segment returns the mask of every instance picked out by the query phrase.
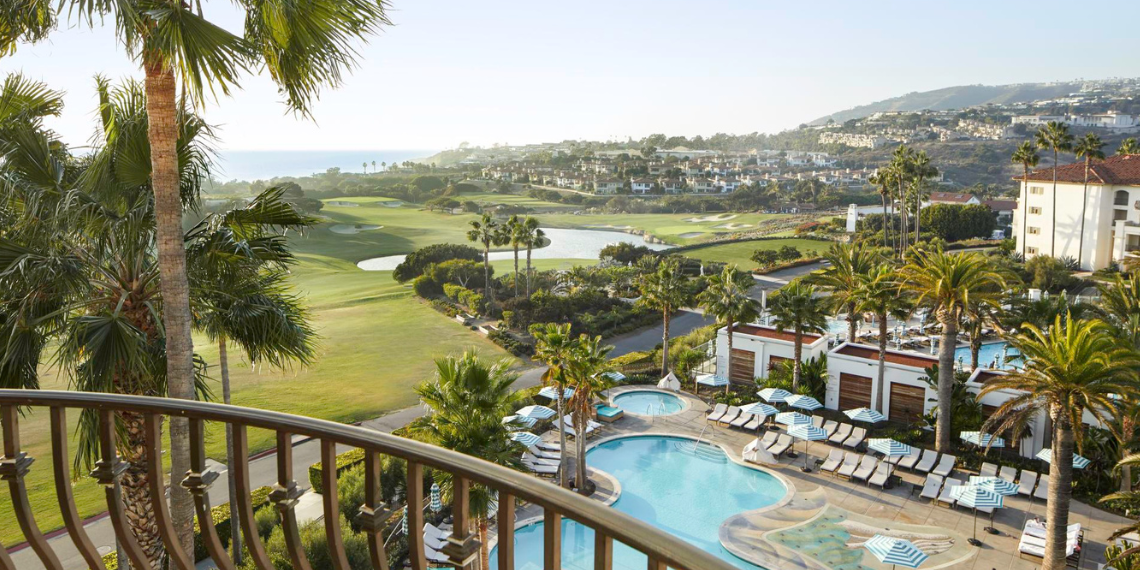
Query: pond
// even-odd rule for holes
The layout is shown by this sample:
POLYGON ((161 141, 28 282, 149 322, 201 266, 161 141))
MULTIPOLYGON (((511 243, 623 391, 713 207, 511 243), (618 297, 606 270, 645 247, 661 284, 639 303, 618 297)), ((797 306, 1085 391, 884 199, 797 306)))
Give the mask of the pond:
MULTIPOLYGON (((598 260, 599 253, 607 245, 623 242, 656 250, 669 249, 672 245, 648 243, 643 236, 614 231, 608 231, 573 229, 543 228, 544 233, 550 241, 550 245, 532 251, 532 259, 583 259, 598 260)), ((391 255, 364 260, 356 264, 362 269, 368 271, 390 271, 403 261, 406 255, 391 255)), ((513 259, 513 251, 494 251, 489 255, 492 261, 513 259)), ((520 251, 520 262, 525 258, 525 251, 520 251)))

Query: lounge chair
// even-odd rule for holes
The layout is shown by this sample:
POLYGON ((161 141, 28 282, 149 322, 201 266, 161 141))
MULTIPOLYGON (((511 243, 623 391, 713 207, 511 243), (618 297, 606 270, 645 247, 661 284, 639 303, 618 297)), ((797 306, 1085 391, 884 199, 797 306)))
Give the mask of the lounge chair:
POLYGON ((901 458, 900 459, 897 464, 900 468, 913 469, 918 462, 923 452, 922 448, 912 447, 911 454, 901 458))
POLYGON ((826 436, 830 438, 836 431, 838 427, 838 423, 832 420, 826 420, 821 429, 823 429, 826 436))
POLYGON ((931 470, 931 473, 945 477, 948 477, 952 472, 956 464, 956 457, 949 454, 943 454, 939 462, 938 466, 931 470))
POLYGON ((839 425, 836 431, 828 439, 829 443, 840 444, 849 437, 853 429, 850 424, 843 423, 839 425))
POLYGON ((927 475, 921 492, 920 497, 932 500, 936 500, 938 496, 944 480, 944 478, 936 475, 927 475))
POLYGON ((542 464, 531 463, 524 460, 524 465, 531 471, 536 474, 553 476, 557 474, 559 470, 557 466, 542 464))
POLYGON ((535 446, 531 446, 527 448, 529 454, 540 459, 561 461, 561 457, 559 453, 553 452, 545 451, 535 446))
POLYGON ((741 418, 746 415, 752 417, 743 425, 741 429, 749 432, 758 430, 761 424, 761 416, 756 415, 752 414, 742 414, 741 418))
POLYGON ((1020 479, 1018 485, 1018 493, 1032 498, 1035 485, 1036 485, 1038 477, 1038 473, 1022 469, 1020 479))
POLYGON ((857 468, 860 460, 860 456, 853 452, 847 452, 844 457, 843 463, 836 472, 836 475, 843 478, 850 479, 857 468))
POLYGON ((825 419, 821 416, 813 416, 811 421, 812 425, 818 428, 822 429, 825 419))
POLYGON ((914 471, 922 473, 930 473, 935 464, 938 456, 937 452, 933 450, 924 450, 922 457, 918 463, 914 467, 914 471))
POLYGON ((544 451, 556 453, 560 452, 561 448, 559 442, 549 442, 541 441, 534 446, 544 451))
POLYGON ((869 454, 863 456, 858 467, 852 474, 852 479, 861 481, 865 481, 874 473, 878 460, 878 459, 869 454))
POLYGON ((875 472, 868 480, 868 485, 875 485, 884 488, 893 472, 893 465, 881 461, 877 466, 875 472))
POLYGON ((561 461, 559 460, 546 459, 537 457, 528 453, 522 453, 522 460, 527 463, 556 466, 560 465, 561 461))
MULTIPOLYGON (((1018 548, 1020 558, 1036 562, 1044 557, 1046 541, 1046 529, 1044 525, 1032 519, 1027 521, 1020 540, 1018 548)), ((1083 542, 1083 534, 1080 523, 1073 523, 1066 528, 1066 536, 1065 553, 1067 558, 1066 565, 1075 568, 1079 566, 1083 542)))
POLYGON ((1011 467, 1007 466, 1001 466, 998 477, 1010 483, 1014 483, 1016 479, 1017 472, 1016 468, 1011 467))
POLYGON ((426 545, 435 550, 442 550, 443 546, 447 544, 447 539, 451 536, 451 532, 441 530, 430 523, 425 523, 423 529, 423 537, 426 545))
POLYGON ((952 492, 953 488, 964 484, 963 481, 956 479, 946 479, 942 490, 937 499, 937 503, 949 507, 953 507, 957 501, 952 496, 952 492))
MULTIPOLYGON (((554 422, 565 431, 568 435, 577 436, 578 434, 573 422, 573 419, 571 415, 565 415, 561 421, 554 422)), ((587 424, 583 435, 588 435, 603 425, 593 420, 587 420, 587 424)))
POLYGON ((430 563, 442 565, 449 563, 450 557, 435 549, 425 544, 424 546, 425 558, 430 563))
POLYGON ((913 458, 912 464, 917 461, 921 453, 921 449, 912 447, 909 454, 902 456, 896 456, 888 457, 884 459, 885 462, 892 465, 901 466, 901 461, 913 458))
POLYGON ((1036 489, 1033 494, 1033 498, 1046 500, 1048 496, 1048 489, 1050 481, 1049 475, 1042 475, 1036 489))
POLYGON ((729 424, 739 416, 741 412, 740 408, 736 406, 730 406, 725 413, 717 422, 719 424, 729 424))
POLYGON ((755 451, 758 449, 766 449, 774 444, 778 435, 777 432, 769 431, 761 438, 756 438, 746 445, 742 451, 742 455, 751 452, 755 451))
POLYGON ((790 448, 793 443, 792 437, 786 434, 780 434, 777 439, 776 443, 775 443, 766 450, 774 456, 778 457, 790 448))
POLYGON ((738 417, 729 423, 730 427, 738 428, 742 428, 752 419, 756 417, 752 414, 745 413, 741 413, 738 417))
POLYGON ((844 454, 843 450, 833 449, 829 453, 828 458, 820 465, 819 470, 822 472, 834 473, 839 467, 841 465, 844 454))
POLYGON ((843 447, 855 448, 862 444, 866 436, 866 429, 861 427, 857 427, 853 429, 852 433, 842 444, 843 447))
POLYGON ((728 408, 726 404, 721 403, 716 405, 706 418, 706 421, 711 421, 715 422, 720 420, 725 414, 728 408))
POLYGON ((980 469, 979 475, 983 477, 997 477, 998 471, 998 467, 995 465, 984 461, 980 469))

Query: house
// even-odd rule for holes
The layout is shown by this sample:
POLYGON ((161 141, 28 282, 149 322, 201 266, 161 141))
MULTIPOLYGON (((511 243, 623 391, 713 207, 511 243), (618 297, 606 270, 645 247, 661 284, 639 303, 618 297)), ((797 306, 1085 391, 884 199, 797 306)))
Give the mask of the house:
POLYGON ((670 194, 674 194, 683 193, 685 190, 685 186, 683 181, 678 179, 661 179, 660 184, 664 192, 670 194))
POLYGON ((1013 221, 1013 234, 1017 241, 1017 251, 1028 258, 1038 255, 1050 255, 1057 258, 1070 257, 1077 260, 1082 270, 1098 270, 1120 261, 1140 250, 1140 155, 1110 156, 1102 161, 1094 161, 1090 169, 1087 193, 1084 186, 1085 166, 1083 162, 1056 167, 1056 196, 1053 185, 1053 167, 1029 172, 1028 180, 1014 179, 1022 182, 1018 209, 1013 221))
POLYGON ((999 224, 1003 226, 1008 225, 1012 222, 1013 216, 1017 206, 1017 200, 987 200, 982 203, 990 208, 997 215, 999 224))
POLYGON ((630 181, 632 194, 648 194, 653 190, 654 182, 652 179, 644 178, 637 178, 630 181))
POLYGON ((982 202, 972 194, 966 194, 947 192, 931 192, 928 201, 929 204, 943 204, 966 205, 977 205, 982 202))
POLYGON ((717 191, 716 185, 713 180, 705 178, 690 178, 688 182, 695 193, 712 193, 717 191))
POLYGON ((612 194, 616 194, 622 189, 622 183, 620 180, 612 179, 597 179, 595 182, 595 193, 607 195, 612 194))
MULTIPOLYGON (((716 369, 718 375, 729 378, 733 382, 751 384, 757 378, 766 378, 770 369, 783 361, 794 359, 794 343, 795 335, 791 330, 779 331, 775 327, 756 324, 735 325, 733 333, 732 374, 728 375, 728 345, 727 327, 719 329, 716 341, 717 353, 716 369)), ((804 361, 819 357, 826 353, 828 344, 826 335, 808 334, 804 333, 801 356, 804 361)))
POLYGON ((724 178, 718 177, 715 181, 715 183, 722 193, 728 193, 735 192, 742 184, 741 180, 734 178, 724 178))
MULTIPOLYGON (((925 370, 938 362, 936 357, 906 351, 888 350, 885 356, 884 384, 882 388, 882 412, 890 420, 905 423, 916 423, 937 404, 937 391, 929 388, 924 379, 927 375, 925 370)), ((824 407, 834 410, 845 410, 863 407, 874 408, 879 396, 879 389, 877 385, 879 352, 876 346, 844 342, 828 353, 828 381, 824 407)))

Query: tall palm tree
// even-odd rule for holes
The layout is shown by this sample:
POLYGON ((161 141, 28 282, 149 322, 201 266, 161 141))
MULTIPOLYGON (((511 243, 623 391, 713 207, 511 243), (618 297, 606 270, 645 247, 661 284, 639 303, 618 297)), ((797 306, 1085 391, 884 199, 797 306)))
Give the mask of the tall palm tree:
POLYGON ((1074 138, 1069 131, 1068 125, 1062 122, 1051 121, 1039 128, 1035 136, 1036 145, 1043 149, 1051 149, 1054 155, 1053 166, 1053 191, 1051 256, 1056 257, 1055 247, 1056 243, 1056 225, 1057 213, 1056 209, 1057 191, 1057 170, 1059 166, 1059 153, 1071 151, 1074 138))
POLYGON ((1028 182, 1029 170, 1036 167, 1038 165, 1040 158, 1036 151, 1036 147, 1033 143, 1026 141, 1021 144, 1011 156, 1011 162, 1019 164, 1023 167, 1022 194, 1021 205, 1023 216, 1022 229, 1023 233, 1021 242, 1022 246, 1021 256, 1024 259, 1026 251, 1026 236, 1028 205, 1028 182))
POLYGON ((885 388, 885 363, 888 344, 888 317, 905 318, 910 308, 909 300, 900 293, 900 286, 896 267, 885 263, 859 275, 853 299, 859 312, 870 312, 875 315, 879 323, 879 361, 876 394, 874 405, 876 411, 883 411, 883 396, 885 388))
POLYGON ((859 283, 860 276, 870 271, 882 257, 864 241, 852 243, 834 243, 822 257, 828 263, 823 270, 810 274, 806 279, 810 283, 818 286, 831 294, 827 299, 833 311, 846 313, 848 328, 848 340, 853 342, 856 337, 860 314, 856 307, 855 291, 859 283))
POLYGON ((826 331, 826 302, 823 297, 817 297, 815 286, 805 284, 799 281, 793 281, 776 292, 770 299, 768 309, 773 318, 776 329, 782 332, 791 329, 794 335, 793 389, 798 390, 802 372, 802 354, 803 334, 808 333, 822 333, 826 331))
POLYGON ((1087 209, 1087 194, 1089 177, 1093 160, 1102 160, 1106 157, 1103 151, 1104 144, 1098 136, 1093 133, 1087 133, 1084 137, 1078 140, 1073 150, 1078 159, 1083 158, 1085 163, 1084 174, 1084 182, 1082 198, 1081 223, 1077 261, 1080 268, 1083 257, 1083 241, 1085 225, 1085 216, 1087 209))
POLYGON ((1132 346, 1140 350, 1140 272, 1134 271, 1125 274, 1115 274, 1109 282, 1100 281, 1096 284, 1100 296, 1099 303, 1100 310, 1104 315, 1104 320, 1115 327, 1122 338, 1127 339, 1132 346))
POLYGON ((377 163, 374 159, 371 163, 373 170, 374 174, 376 171, 376 167, 377 163))
POLYGON ((513 249, 514 269, 514 296, 518 298, 519 270, 519 248, 526 244, 527 234, 523 221, 516 215, 511 215, 503 226, 503 230, 507 237, 509 242, 513 249))
POLYGON ((932 165, 930 159, 925 150, 914 154, 911 162, 912 184, 912 191, 914 195, 915 205, 915 236, 914 243, 919 243, 921 232, 921 216, 922 204, 926 197, 926 179, 938 176, 938 169, 932 165))
POLYGON ((673 315, 690 301, 691 293, 688 282, 681 272, 677 260, 660 261, 655 270, 642 276, 639 285, 641 296, 638 303, 651 310, 660 311, 663 317, 662 374, 666 374, 670 371, 669 360, 670 321, 673 315))
MULTIPOLYGON (((501 418, 510 414, 521 401, 522 393, 512 389, 518 375, 510 371, 510 361, 498 361, 488 364, 471 350, 458 357, 450 356, 436 360, 437 376, 415 388, 422 402, 431 409, 425 422, 412 424, 410 431, 413 436, 431 443, 506 467, 522 470, 520 445, 510 440, 508 427, 502 424, 501 418)), ((489 568, 488 523, 497 498, 493 489, 481 484, 472 484, 469 489, 469 514, 479 532, 482 568, 489 568)), ((436 470, 432 475, 440 485, 444 500, 450 501, 454 492, 452 473, 436 470)))
POLYGON ((523 220, 522 227, 522 231, 526 248, 526 298, 530 299, 532 291, 532 280, 533 276, 532 265, 532 252, 533 248, 541 246, 545 237, 545 232, 539 226, 539 222, 536 218, 528 216, 523 220))
POLYGON ((489 257, 491 245, 504 245, 508 239, 499 223, 495 221, 489 213, 484 213, 480 220, 472 220, 470 224, 471 228, 467 233, 468 241, 482 243, 484 250, 485 293, 490 313, 494 315, 494 287, 490 277, 490 268, 489 257))
MULTIPOLYGON (((571 324, 561 324, 548 323, 532 325, 530 331, 535 339, 535 358, 548 366, 542 376, 542 383, 547 386, 554 386, 557 392, 556 407, 560 425, 565 415, 565 400, 564 393, 570 382, 569 369, 577 348, 578 340, 571 336, 571 324)), ((564 429, 559 429, 560 451, 559 482, 564 487, 569 487, 569 479, 566 475, 566 433, 564 429)))
POLYGON ((1023 354, 1024 368, 987 382, 981 389, 979 397, 1001 390, 1012 390, 1019 395, 1003 403, 982 429, 997 425, 996 432, 1004 431, 1012 420, 1044 413, 1052 422, 1050 476, 1046 511, 1048 521, 1045 551, 1042 569, 1061 570, 1066 566, 1066 536, 1071 495, 1074 447, 1082 447, 1083 417, 1087 413, 1103 424, 1109 423, 1115 395, 1138 390, 1135 370, 1140 364, 1133 349, 1122 345, 1114 336, 1110 327, 1098 320, 1077 320, 1068 315, 1063 321, 1059 316, 1046 331, 1029 324, 1011 340, 1011 345, 1023 354))
POLYGON ((590 337, 584 334, 579 337, 571 354, 567 374, 570 386, 575 389, 569 403, 577 436, 575 437, 576 451, 576 484, 578 492, 587 496, 593 493, 589 481, 586 457, 586 432, 594 407, 594 402, 611 384, 606 374, 608 357, 609 352, 613 350, 613 346, 603 344, 601 336, 590 337))
MULTIPOLYGON (((708 287, 696 297, 699 305, 707 314, 716 317, 717 325, 726 327, 728 352, 727 369, 727 377, 731 380, 733 376, 731 353, 733 349, 734 326, 736 322, 751 322, 759 317, 759 303, 747 295, 747 289, 741 286, 736 277, 737 269, 735 265, 725 267, 720 274, 712 275, 708 278, 708 287)), ((694 379, 694 394, 698 390, 694 379)), ((728 383, 724 389, 728 393, 728 383)), ((751 281, 751 276, 746 277, 751 281)))
MULTIPOLYGON (((242 37, 232 34, 203 16, 202 3, 185 2, 60 0, 54 3, 39 0, 19 9, 0 10, 0 56, 14 52, 18 42, 36 42, 47 38, 62 18, 73 16, 79 25, 100 26, 105 19, 113 19, 118 41, 145 73, 150 168, 147 173, 155 199, 160 274, 164 300, 163 326, 167 333, 167 396, 194 399, 194 367, 188 280, 182 237, 182 208, 189 203, 180 174, 182 158, 178 153, 179 115, 187 96, 197 108, 217 93, 229 95, 244 72, 265 69, 279 88, 290 110, 308 117, 322 86, 337 87, 356 62, 356 43, 388 23, 385 3, 372 0, 315 0, 299 3, 270 0, 240 0, 235 3, 246 12, 242 37)), ((171 517, 185 551, 191 550, 193 507, 189 493, 179 485, 171 485, 171 517)), ((189 468, 189 436, 187 420, 171 418, 171 478, 178 481, 189 468)))
POLYGON ((942 326, 939 355, 938 397, 940 404, 936 427, 936 447, 939 452, 949 452, 951 443, 950 422, 952 410, 947 409, 954 383, 954 359, 959 323, 971 305, 989 304, 993 305, 999 303, 1005 281, 1002 276, 991 269, 987 260, 977 253, 949 254, 937 250, 915 252, 907 264, 900 271, 903 289, 916 295, 916 305, 929 307, 942 326))
POLYGON ((879 168, 877 172, 868 177, 868 182, 878 187, 878 192, 882 200, 883 214, 883 248, 890 248, 890 238, 888 212, 888 198, 891 194, 894 183, 894 172, 892 166, 884 166, 879 168))
POLYGON ((895 198, 900 203, 900 226, 898 248, 900 255, 905 249, 909 232, 908 219, 908 203, 906 197, 905 185, 912 178, 914 151, 902 143, 893 153, 891 165, 894 172, 895 198))
POLYGON ((366 175, 367 174, 368 162, 366 161, 362 163, 363 171, 366 175))
POLYGON ((1116 155, 1135 155, 1140 154, 1140 142, 1138 142, 1136 138, 1130 137, 1122 141, 1116 152, 1116 155))

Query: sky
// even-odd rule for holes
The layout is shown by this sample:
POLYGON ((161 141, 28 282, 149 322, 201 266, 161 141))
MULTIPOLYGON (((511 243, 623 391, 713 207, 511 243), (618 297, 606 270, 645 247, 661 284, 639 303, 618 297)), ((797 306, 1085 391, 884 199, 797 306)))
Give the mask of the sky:
MULTIPOLYGON (((219 128, 223 150, 278 150, 445 149, 466 141, 473 145, 518 144, 576 139, 609 140, 659 133, 690 136, 725 133, 777 132, 845 108, 908 93, 964 84, 992 84, 1140 76, 1135 24, 1140 18, 1140 1, 1100 1, 1092 14, 1069 2, 1005 0, 939 2, 893 0, 789 2, 762 0, 578 0, 572 3, 537 0, 392 0, 389 12, 393 24, 360 48, 359 66, 338 89, 324 91, 311 121, 288 114, 271 80, 266 75, 244 77, 241 90, 206 106, 202 113, 219 128)), ((111 28, 90 30, 67 21, 48 41, 20 47, 15 55, 0 59, 0 74, 18 71, 66 92, 64 116, 49 123, 70 145, 86 144, 95 127, 94 75, 142 78, 142 74, 117 43, 111 28)), ((241 32, 241 15, 230 0, 206 0, 205 16, 231 31, 241 32)))

